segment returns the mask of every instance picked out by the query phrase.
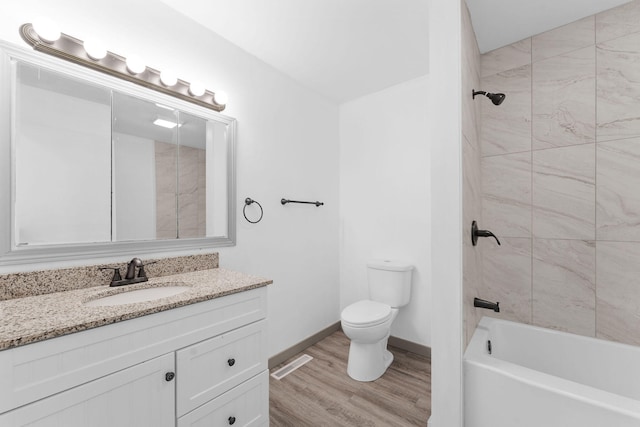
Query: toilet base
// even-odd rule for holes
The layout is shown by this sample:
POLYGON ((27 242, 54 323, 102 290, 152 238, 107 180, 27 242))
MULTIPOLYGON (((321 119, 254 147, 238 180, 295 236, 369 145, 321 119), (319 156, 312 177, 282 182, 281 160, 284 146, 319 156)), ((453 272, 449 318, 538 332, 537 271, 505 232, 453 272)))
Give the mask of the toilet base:
POLYGON ((386 349, 387 339, 382 340, 371 344, 351 342, 349 352, 347 372, 352 379, 363 382, 369 382, 380 378, 391 364, 394 358, 393 354, 386 349))
POLYGON ((388 350, 386 348, 384 351, 384 355, 385 371, 390 366, 394 359, 394 355, 388 350))

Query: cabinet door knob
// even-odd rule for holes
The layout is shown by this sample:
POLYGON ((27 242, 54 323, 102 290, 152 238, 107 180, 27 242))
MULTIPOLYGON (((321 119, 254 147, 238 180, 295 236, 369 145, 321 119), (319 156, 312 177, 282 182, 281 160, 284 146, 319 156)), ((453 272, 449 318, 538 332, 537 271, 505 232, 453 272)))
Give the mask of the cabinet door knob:
POLYGON ((235 359, 233 358, 229 358, 227 362, 229 366, 234 366, 235 363, 235 359))
POLYGON ((232 416, 231 415, 228 419, 228 421, 229 425, 233 425, 236 421, 236 418, 232 416))
POLYGON ((173 372, 167 372, 165 375, 165 380, 168 382, 173 380, 175 376, 175 373, 173 372))

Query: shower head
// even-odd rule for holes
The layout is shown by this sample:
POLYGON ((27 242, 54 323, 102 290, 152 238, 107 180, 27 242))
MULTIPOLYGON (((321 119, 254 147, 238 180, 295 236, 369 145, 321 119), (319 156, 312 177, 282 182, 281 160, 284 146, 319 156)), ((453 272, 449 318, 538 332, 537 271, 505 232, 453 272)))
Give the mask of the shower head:
POLYGON ((501 93, 488 93, 484 91, 477 91, 473 90, 472 93, 473 99, 477 95, 484 95, 490 99, 494 105, 500 105, 504 100, 506 96, 505 94, 501 93))

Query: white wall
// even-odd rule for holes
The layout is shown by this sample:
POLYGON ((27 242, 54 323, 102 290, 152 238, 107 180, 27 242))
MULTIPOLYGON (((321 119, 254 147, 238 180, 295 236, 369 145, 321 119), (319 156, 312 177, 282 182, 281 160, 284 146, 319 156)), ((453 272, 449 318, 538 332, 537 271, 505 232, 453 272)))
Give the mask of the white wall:
POLYGON ((400 311, 392 327, 392 335, 427 346, 431 346, 430 313, 431 298, 430 285, 430 168, 428 134, 428 121, 424 118, 427 107, 428 78, 424 76, 344 104, 340 108, 340 308, 367 297, 366 260, 378 258, 403 260, 414 265, 411 302, 400 311))
POLYGON ((463 426, 462 409, 462 255, 461 122, 461 6, 459 1, 430 0, 429 18, 430 36, 429 42, 430 64, 430 81, 428 117, 430 124, 431 171, 432 181, 431 191, 432 259, 432 341, 432 414, 430 422, 431 427, 459 427, 463 426))
POLYGON ((117 241, 134 240, 153 240, 157 234, 156 224, 157 213, 156 208, 156 164, 155 141, 127 134, 112 132, 114 150, 113 148, 114 189, 115 199, 113 203, 113 240, 117 241))
MULTIPOLYGON (((30 196, 15 198, 15 215, 21 220, 16 226, 16 244, 39 245, 53 243, 105 242, 110 240, 111 220, 110 209, 111 177, 107 172, 110 166, 110 147, 109 140, 110 106, 103 103, 74 97, 54 91, 22 84, 18 88, 20 102, 16 102, 15 137, 17 141, 16 168, 16 191, 30 196), (81 116, 69 121, 68 111, 81 111, 81 116), (65 197, 60 197, 55 190, 61 187, 66 188, 65 197), (84 161, 72 162, 75 156, 81 157, 84 161), (70 213, 69 206, 75 207, 70 213)), ((103 99, 108 101, 108 96, 105 92, 103 99)))
POLYGON ((190 81, 199 80, 214 91, 223 88, 231 97, 225 113, 238 119, 237 166, 237 246, 219 249, 221 267, 272 278, 275 283, 269 287, 269 355, 274 355, 338 320, 339 315, 338 251, 338 107, 299 85, 287 77, 214 34, 203 29, 157 1, 144 2, 121 0, 88 3, 80 0, 41 1, 15 0, 3 5, 0 17, 0 38, 27 47, 18 35, 19 26, 39 15, 49 16, 59 23, 65 33, 84 39, 92 36, 103 39, 110 51, 125 55, 136 53, 146 58, 148 64, 156 69, 173 68, 180 78, 190 81), (241 215, 245 197, 255 198, 264 208, 264 219, 258 224, 248 224, 241 215), (324 207, 279 204, 282 198, 325 201, 324 207))

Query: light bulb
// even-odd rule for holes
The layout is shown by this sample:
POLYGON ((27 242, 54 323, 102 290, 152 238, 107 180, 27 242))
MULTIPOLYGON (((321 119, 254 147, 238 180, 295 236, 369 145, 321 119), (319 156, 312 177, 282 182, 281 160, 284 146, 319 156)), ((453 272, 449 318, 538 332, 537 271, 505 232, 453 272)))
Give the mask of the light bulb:
POLYGON ((126 64, 128 71, 132 74, 139 74, 145 71, 146 66, 142 59, 135 55, 126 58, 126 64))
POLYGON ((226 92, 222 91, 216 91, 214 95, 214 99, 217 105, 226 105, 228 102, 228 96, 226 92))
POLYGON ((177 82, 177 77, 173 71, 171 70, 165 70, 163 71, 162 71, 160 76, 161 82, 164 85, 168 87, 174 86, 177 82))
POLYGON ((47 43, 53 43, 61 37, 61 33, 58 26, 50 19, 46 17, 38 17, 34 19, 33 28, 38 35, 41 40, 47 43))
POLYGON ((192 82, 189 88, 189 93, 194 96, 202 96, 205 92, 205 88, 203 84, 199 82, 192 82))
POLYGON ((84 40, 83 45, 86 52, 89 57, 94 60, 98 60, 102 59, 107 55, 107 51, 103 44, 96 40, 93 39, 89 39, 85 41, 84 40))

